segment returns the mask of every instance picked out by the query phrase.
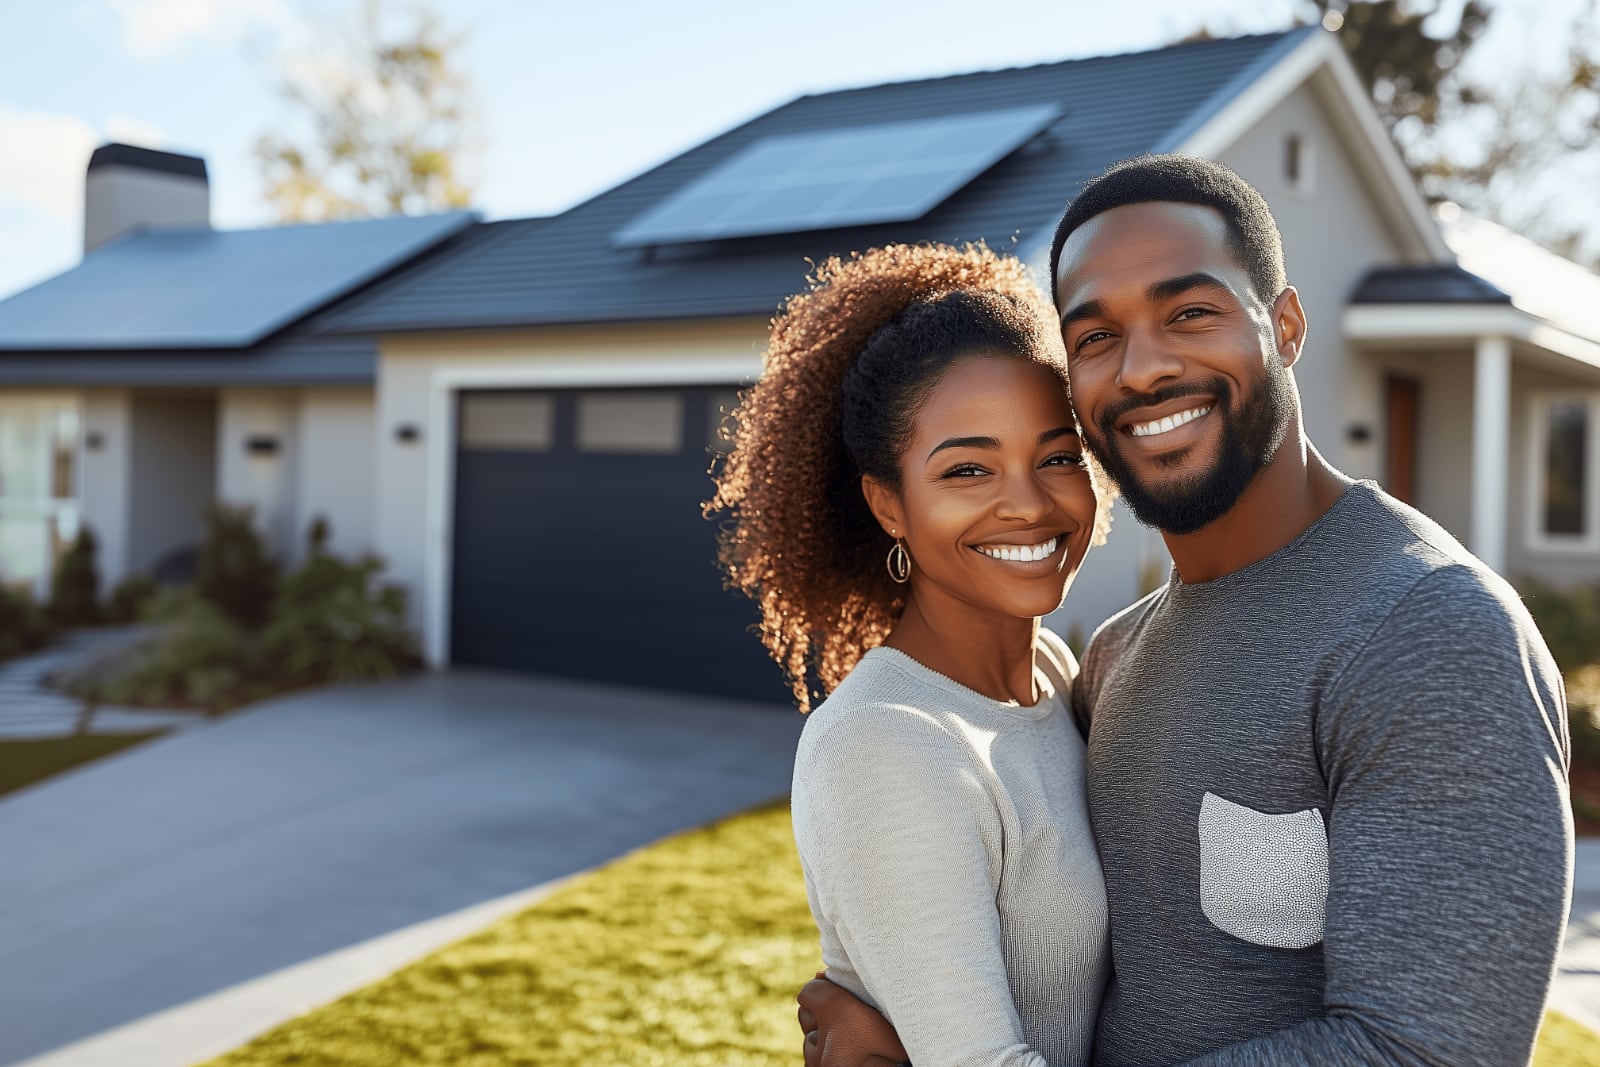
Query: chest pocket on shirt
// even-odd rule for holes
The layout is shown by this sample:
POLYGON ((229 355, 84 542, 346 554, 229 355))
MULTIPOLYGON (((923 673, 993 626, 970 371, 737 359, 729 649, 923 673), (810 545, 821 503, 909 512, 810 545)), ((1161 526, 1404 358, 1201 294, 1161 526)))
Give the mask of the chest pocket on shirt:
POLYGON ((1198 825, 1201 909, 1209 921, 1220 930, 1253 944, 1288 949, 1307 948, 1322 940, 1328 883, 1328 840, 1322 814, 1315 808, 1284 814, 1267 814, 1227 800, 1208 791, 1203 796, 1198 825))

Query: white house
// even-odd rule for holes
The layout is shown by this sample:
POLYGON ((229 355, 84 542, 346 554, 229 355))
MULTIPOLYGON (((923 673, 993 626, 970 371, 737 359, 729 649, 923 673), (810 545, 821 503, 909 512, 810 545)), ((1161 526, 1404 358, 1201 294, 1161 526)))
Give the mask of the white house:
MULTIPOLYGON (((698 514, 720 419, 740 384, 757 377, 768 320, 784 296, 802 287, 810 260, 893 241, 983 239, 1042 265, 1056 218, 1084 180, 1114 160, 1147 151, 1190 151, 1226 162, 1265 194, 1283 230, 1289 273, 1307 308, 1312 338, 1297 372, 1311 436, 1335 464, 1417 503, 1504 573, 1569 583, 1600 578, 1600 319, 1600 279, 1486 223, 1430 216, 1333 36, 1311 28, 1274 35, 1190 43, 1155 51, 803 96, 553 218, 489 223, 433 219, 405 262, 361 279, 241 346, 205 357, 238 368, 278 347, 366 344, 374 354, 366 379, 325 386, 284 373, 271 381, 215 388, 208 471, 185 474, 190 494, 251 501, 284 552, 313 514, 329 513, 347 548, 374 547, 412 592, 413 617, 434 665, 456 662, 782 699, 776 672, 746 633, 753 611, 718 588, 711 531, 698 514), (251 451, 262 436, 279 442, 276 452, 251 451)), ((23 506, 75 512, 104 532, 108 578, 152 564, 132 518, 153 492, 160 433, 129 454, 115 426, 138 425, 144 386, 98 389, 17 338, 18 320, 68 331, 69 309, 17 317, 0 302, 0 470, 49 448, 6 444, 15 412, 54 428, 57 462, 83 472, 57 497, 34 489, 23 506)), ((1165 572, 1161 539, 1123 514, 1053 624, 1082 634, 1165 572)), ((131 352, 108 313, 99 350, 77 354, 85 368, 152 366, 176 374, 172 352, 131 352)), ((0 573, 37 573, 41 556, 0 534, 0 573)), ((0 482, 0 531, 20 506, 0 482)), ((323 365, 310 356, 293 363, 304 375, 323 365)), ((182 424, 147 406, 150 424, 182 424)))

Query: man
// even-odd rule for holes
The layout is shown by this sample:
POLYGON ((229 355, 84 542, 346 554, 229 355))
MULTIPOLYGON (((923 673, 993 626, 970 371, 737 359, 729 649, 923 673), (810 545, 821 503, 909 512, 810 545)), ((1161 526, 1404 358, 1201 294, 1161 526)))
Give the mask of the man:
MULTIPOLYGON (((1572 829, 1566 794, 1567 723, 1559 673, 1514 591, 1426 516, 1330 467, 1304 435, 1293 369, 1307 341, 1306 315, 1285 277, 1279 231, 1261 195, 1226 168, 1200 159, 1162 155, 1125 161, 1089 183, 1059 224, 1051 257, 1052 286, 1084 437, 1141 521, 1160 529, 1176 567, 1169 583, 1101 626, 1087 649, 1073 702, 1089 737, 1089 806, 1110 900, 1114 974, 1101 1007, 1094 1060, 1104 1067, 1527 1063, 1559 948, 1570 893, 1572 829)), ((880 1067, 904 1056, 885 1021, 838 988, 817 980, 801 994, 807 1064, 880 1067)))

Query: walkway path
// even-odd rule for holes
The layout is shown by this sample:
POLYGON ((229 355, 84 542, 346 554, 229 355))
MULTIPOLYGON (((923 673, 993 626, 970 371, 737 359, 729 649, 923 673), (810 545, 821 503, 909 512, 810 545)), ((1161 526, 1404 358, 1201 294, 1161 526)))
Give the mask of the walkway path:
MULTIPOLYGON (((242 1024, 245 1034, 302 1009, 311 983, 258 979, 559 879, 662 837, 785 793, 801 719, 790 710, 704 698, 472 672, 449 672, 380 685, 320 690, 287 697, 122 752, 0 801, 0 1064, 10 1064, 246 983, 253 983, 242 1024)), ((181 1067, 216 1051, 215 1011, 195 1014, 199 1027, 168 1027, 166 1041, 50 1059, 56 1063, 181 1067)))
MULTIPOLYGON (((65 736, 77 731, 83 710, 83 701, 47 687, 46 680, 53 673, 104 656, 139 639, 149 628, 141 626, 116 626, 72 631, 44 650, 0 663, 0 741, 65 736)), ((196 713, 102 706, 90 718, 88 732, 114 734, 187 727, 203 723, 206 719, 196 713)))
POLYGON ((1580 839, 1577 843, 1573 908, 1566 941, 1556 978, 1552 1001, 1554 1007, 1600 1033, 1600 839, 1580 839))

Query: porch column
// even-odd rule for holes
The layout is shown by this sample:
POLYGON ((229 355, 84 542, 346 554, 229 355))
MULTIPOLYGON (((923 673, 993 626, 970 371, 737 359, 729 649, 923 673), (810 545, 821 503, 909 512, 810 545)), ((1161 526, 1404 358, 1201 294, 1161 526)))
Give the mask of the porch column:
POLYGON ((1507 337, 1490 336, 1477 338, 1475 354, 1472 451, 1473 471, 1470 540, 1470 550, 1497 572, 1503 573, 1506 563, 1506 532, 1509 501, 1510 403, 1511 346, 1507 337))

